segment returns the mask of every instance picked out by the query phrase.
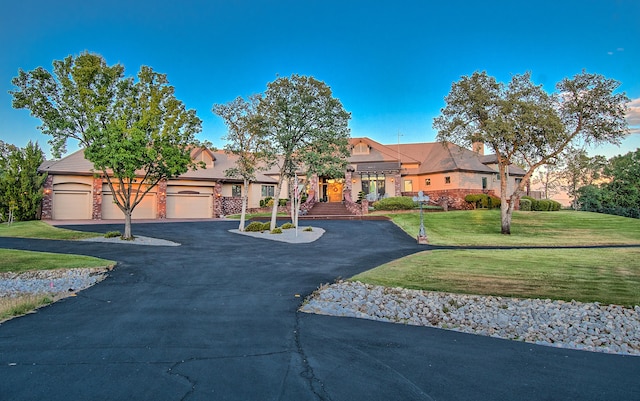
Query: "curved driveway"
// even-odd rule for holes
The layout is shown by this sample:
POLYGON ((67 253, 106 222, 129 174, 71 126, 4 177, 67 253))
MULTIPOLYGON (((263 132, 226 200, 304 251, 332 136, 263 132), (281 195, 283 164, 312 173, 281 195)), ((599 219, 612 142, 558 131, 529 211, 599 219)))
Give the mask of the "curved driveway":
MULTIPOLYGON (((134 224, 134 234, 167 239, 183 244, 179 247, 157 247, 116 244, 0 238, 0 247, 92 255, 117 260, 119 265, 102 283, 32 314, 0 324, 0 400, 442 400, 640 400, 640 358, 560 349, 436 329, 345 318, 311 315, 296 312, 301 300, 320 284, 356 274, 393 259, 425 249, 388 221, 320 221, 312 223, 327 230, 318 241, 306 244, 287 244, 228 233, 237 222, 209 222, 134 224)), ((122 226, 98 225, 73 228, 105 232, 122 226)))

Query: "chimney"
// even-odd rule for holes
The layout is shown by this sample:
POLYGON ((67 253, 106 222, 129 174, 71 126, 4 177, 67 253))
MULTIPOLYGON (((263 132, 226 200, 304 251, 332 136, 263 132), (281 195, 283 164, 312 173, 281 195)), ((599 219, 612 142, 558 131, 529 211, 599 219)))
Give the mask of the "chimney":
POLYGON ((484 156, 484 142, 478 141, 474 141, 476 142, 472 142, 472 151, 480 155, 480 156, 484 156))

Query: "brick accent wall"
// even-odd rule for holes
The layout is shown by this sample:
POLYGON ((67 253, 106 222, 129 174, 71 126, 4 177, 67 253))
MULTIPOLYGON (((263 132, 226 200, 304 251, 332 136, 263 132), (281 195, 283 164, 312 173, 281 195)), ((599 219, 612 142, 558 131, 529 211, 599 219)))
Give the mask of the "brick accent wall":
POLYGON ((402 190, 402 182, 401 184, 402 179, 400 173, 399 173, 395 175, 394 180, 394 196, 401 196, 402 190))
POLYGON ((103 181, 101 177, 94 177, 92 185, 92 220, 101 220, 102 218, 101 211, 102 213, 102 191, 103 181))
POLYGON ((52 220, 53 202, 53 176, 49 175, 45 180, 43 194, 41 215, 41 219, 46 220, 52 220))
POLYGON ((167 213, 167 180, 163 179, 158 183, 157 194, 157 217, 160 219, 166 219, 167 213))

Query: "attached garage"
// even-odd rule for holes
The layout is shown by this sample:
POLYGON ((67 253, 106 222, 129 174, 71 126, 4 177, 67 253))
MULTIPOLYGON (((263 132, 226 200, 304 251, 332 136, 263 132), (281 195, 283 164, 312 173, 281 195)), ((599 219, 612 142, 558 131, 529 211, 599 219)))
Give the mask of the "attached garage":
POLYGON ((92 215, 92 205, 91 186, 79 183, 54 184, 53 191, 53 205, 52 218, 55 220, 76 220, 91 219, 92 215))
MULTIPOLYGON (((132 219, 157 219, 157 200, 156 193, 150 192, 143 199, 134 209, 132 216, 132 219)), ((124 215, 118 206, 114 203, 112 193, 103 193, 102 204, 102 219, 124 219, 124 215)))
POLYGON ((192 187, 168 186, 167 192, 166 206, 167 218, 211 218, 213 215, 213 189, 206 187, 192 187))

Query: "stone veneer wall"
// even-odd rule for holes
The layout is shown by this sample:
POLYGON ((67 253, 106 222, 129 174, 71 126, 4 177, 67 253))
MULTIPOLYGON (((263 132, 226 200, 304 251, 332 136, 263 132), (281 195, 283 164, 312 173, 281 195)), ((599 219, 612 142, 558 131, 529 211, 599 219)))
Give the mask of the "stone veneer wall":
POLYGON ((43 195, 41 215, 41 219, 46 220, 52 220, 53 196, 53 177, 54 176, 50 175, 45 179, 43 195))
POLYGON ((92 185, 92 220, 102 220, 102 190, 103 182, 102 178, 98 177, 94 177, 92 185))
POLYGON ((214 218, 218 218, 224 215, 222 197, 222 183, 216 182, 214 187, 213 198, 213 206, 214 218))
POLYGON ((222 215, 240 214, 242 210, 242 197, 220 197, 219 200, 221 200, 222 208, 222 215))
MULTIPOLYGON (((465 196, 471 194, 485 194, 493 196, 497 196, 493 190, 488 191, 467 189, 453 189, 451 190, 424 191, 425 195, 429 195, 431 204, 439 205, 446 209, 463 210, 469 210, 474 207, 464 200, 465 196)), ((418 194, 413 192, 410 193, 404 192, 401 196, 414 196, 418 194)))

